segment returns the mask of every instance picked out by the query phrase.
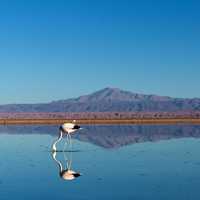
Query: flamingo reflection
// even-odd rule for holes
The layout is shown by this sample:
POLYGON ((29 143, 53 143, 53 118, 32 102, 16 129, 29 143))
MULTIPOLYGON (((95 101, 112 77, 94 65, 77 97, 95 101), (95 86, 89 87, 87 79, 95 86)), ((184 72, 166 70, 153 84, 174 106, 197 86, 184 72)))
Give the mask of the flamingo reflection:
POLYGON ((73 171, 72 168, 72 151, 67 151, 69 152, 63 151, 64 158, 65 156, 66 164, 67 164, 65 168, 63 166, 61 162, 61 161, 58 160, 56 156, 57 156, 57 152, 55 151, 53 152, 52 153, 52 157, 54 161, 55 161, 59 168, 59 173, 60 177, 64 180, 70 181, 75 179, 79 177, 80 176, 82 175, 78 172, 73 171), (68 157, 67 155, 68 152, 68 157))

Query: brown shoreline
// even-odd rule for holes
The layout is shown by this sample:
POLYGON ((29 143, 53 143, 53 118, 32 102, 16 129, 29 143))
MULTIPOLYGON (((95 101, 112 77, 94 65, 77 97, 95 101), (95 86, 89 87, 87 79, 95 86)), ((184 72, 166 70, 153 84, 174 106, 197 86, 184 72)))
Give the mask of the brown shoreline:
MULTIPOLYGON (((119 124, 178 124, 182 123, 196 124, 200 124, 200 119, 192 118, 182 118, 160 119, 150 119, 152 118, 146 119, 141 119, 137 118, 139 119, 80 119, 76 120, 77 124, 97 124, 95 125, 102 124, 108 124, 112 125, 119 124)), ((72 122, 74 120, 72 119, 0 119, 0 125, 45 125, 57 125, 68 122, 72 122)))

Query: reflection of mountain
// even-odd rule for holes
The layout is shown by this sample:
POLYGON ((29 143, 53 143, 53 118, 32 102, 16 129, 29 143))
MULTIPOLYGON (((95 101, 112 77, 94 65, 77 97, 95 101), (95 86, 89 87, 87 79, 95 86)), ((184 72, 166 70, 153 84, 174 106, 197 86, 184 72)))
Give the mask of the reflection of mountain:
MULTIPOLYGON (((92 143, 96 145, 101 146, 105 148, 115 148, 126 145, 136 143, 140 143, 149 141, 153 141, 152 142, 161 140, 177 138, 191 137, 196 138, 200 138, 200 126, 196 125, 146 125, 124 126, 126 125, 120 126, 105 126, 85 126, 85 128, 78 133, 74 135, 74 138, 78 139, 78 140, 92 143)), ((0 126, 0 133, 19 134, 45 134, 56 135, 58 132, 58 126, 30 126, 0 126)))
POLYGON ((87 141, 106 148, 114 148, 127 145, 129 144, 146 142, 149 141, 155 142, 160 140, 176 138, 191 137, 199 138, 200 136, 200 126, 185 126, 181 125, 177 126, 162 126, 148 125, 144 125, 142 126, 98 126, 88 127, 88 131, 86 131, 82 134, 77 135, 78 139, 79 139, 83 141, 87 141))

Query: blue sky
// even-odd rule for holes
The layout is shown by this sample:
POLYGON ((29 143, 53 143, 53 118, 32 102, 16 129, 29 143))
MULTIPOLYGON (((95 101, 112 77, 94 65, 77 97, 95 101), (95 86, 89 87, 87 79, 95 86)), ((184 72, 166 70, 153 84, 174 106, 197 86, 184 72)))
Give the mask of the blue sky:
POLYGON ((38 0, 31 1, 13 0, 1 0, 0 5, 0 86, 1 94, 0 103, 19 103, 42 102, 79 96, 109 86, 146 94, 156 94, 180 97, 200 97, 200 26, 200 2, 191 0, 185 1, 170 0, 166 1, 146 0, 135 1, 121 0, 106 1, 82 0, 56 0, 52 1, 38 0))

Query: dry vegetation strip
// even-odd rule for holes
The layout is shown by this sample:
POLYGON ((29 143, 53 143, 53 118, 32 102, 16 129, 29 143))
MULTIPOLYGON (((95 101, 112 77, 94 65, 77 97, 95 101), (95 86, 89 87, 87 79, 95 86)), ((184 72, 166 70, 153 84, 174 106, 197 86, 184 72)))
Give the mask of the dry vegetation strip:
MULTIPOLYGON (((181 118, 161 119, 157 118, 157 119, 150 118, 148 119, 81 119, 77 120, 77 123, 80 124, 170 124, 185 123, 200 124, 200 119, 190 118, 181 118)), ((74 120, 70 119, 0 119, 0 124, 3 125, 20 125, 31 124, 35 125, 40 124, 48 124, 57 125, 67 122, 71 122, 74 120)))

